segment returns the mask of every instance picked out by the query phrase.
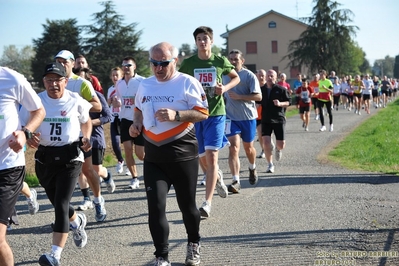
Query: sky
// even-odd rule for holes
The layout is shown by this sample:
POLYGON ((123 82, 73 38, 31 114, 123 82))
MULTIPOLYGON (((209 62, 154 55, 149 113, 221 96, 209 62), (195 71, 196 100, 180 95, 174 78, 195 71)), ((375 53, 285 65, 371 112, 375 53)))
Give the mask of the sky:
MULTIPOLYGON (((124 16, 124 24, 138 23, 136 29, 142 31, 139 45, 146 50, 158 42, 166 41, 174 45, 178 48, 183 44, 189 44, 194 48, 194 39, 192 34, 197 26, 210 26, 214 31, 214 44, 223 48, 225 40, 219 36, 226 32, 226 26, 231 30, 271 10, 275 11, 295 19, 310 16, 315 3, 311 0, 281 0, 277 1, 265 0, 204 0, 200 1, 186 0, 170 0, 166 1, 154 0, 141 1, 133 0, 113 0, 117 14, 124 16)), ((33 0, 0 0, 0 58, 5 46, 14 45, 19 49, 27 45, 33 45, 32 40, 41 38, 44 31, 43 24, 46 24, 46 19, 53 20, 64 20, 75 17, 78 21, 77 25, 87 25, 93 22, 93 14, 103 10, 99 0, 71 0, 65 1, 33 0)), ((372 65, 376 59, 382 59, 387 56, 394 57, 399 54, 399 35, 395 30, 399 25, 399 1, 393 0, 366 1, 350 0, 337 0, 342 4, 340 8, 350 9, 354 14, 353 21, 350 25, 355 25, 359 27, 355 39, 366 54, 366 57, 372 65)))

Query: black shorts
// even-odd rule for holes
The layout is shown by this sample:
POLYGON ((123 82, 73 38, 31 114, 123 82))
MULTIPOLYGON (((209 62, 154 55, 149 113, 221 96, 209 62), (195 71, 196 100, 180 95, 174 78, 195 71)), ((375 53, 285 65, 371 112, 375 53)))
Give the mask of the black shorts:
POLYGON ((92 164, 95 165, 102 165, 103 163, 104 156, 105 152, 105 149, 96 148, 92 148, 92 164))
POLYGON ((261 119, 257 120, 256 121, 256 127, 260 125, 261 125, 261 119))
POLYGON ((363 100, 369 100, 370 98, 370 94, 363 94, 363 100))
POLYGON ((372 94, 373 98, 376 97, 380 96, 378 94, 378 90, 372 90, 372 94))
POLYGON ((144 139, 142 135, 142 133, 140 133, 140 135, 134 138, 130 136, 129 131, 130 126, 133 124, 133 121, 132 121, 122 118, 121 123, 120 130, 121 130, 120 134, 121 142, 122 143, 126 141, 131 141, 136 145, 140 146, 144 146, 144 139))
POLYGON ((309 112, 310 110, 310 105, 308 106, 302 106, 304 107, 300 106, 299 111, 300 114, 304 114, 305 112, 309 112))
POLYGON ((359 99, 363 98, 362 97, 362 94, 360 93, 354 93, 354 96, 358 98, 359 99))
POLYGON ((20 193, 22 189, 25 175, 25 166, 19 166, 11 168, 0 170, 0 223, 7 225, 9 224, 9 217, 11 217, 14 211, 14 208, 20 193))
POLYGON ((262 123, 262 136, 271 136, 274 131, 275 137, 276 135, 276 140, 285 140, 285 123, 262 123))

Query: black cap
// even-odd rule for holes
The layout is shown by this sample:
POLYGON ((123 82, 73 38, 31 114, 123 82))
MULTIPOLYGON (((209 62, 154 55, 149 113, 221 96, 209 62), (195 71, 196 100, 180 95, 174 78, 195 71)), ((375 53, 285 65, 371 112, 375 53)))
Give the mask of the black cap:
POLYGON ((66 77, 66 73, 65 69, 63 65, 57 61, 46 65, 43 76, 47 76, 45 75, 52 73, 57 74, 63 77, 66 77))

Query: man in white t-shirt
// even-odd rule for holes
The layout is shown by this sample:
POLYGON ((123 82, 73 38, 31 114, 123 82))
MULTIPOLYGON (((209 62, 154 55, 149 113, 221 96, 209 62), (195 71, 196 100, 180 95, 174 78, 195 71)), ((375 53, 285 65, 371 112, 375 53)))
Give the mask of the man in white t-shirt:
POLYGON ((32 138, 34 132, 43 120, 45 113, 43 106, 40 99, 24 76, 15 71, 5 67, 0 67, 0 147, 0 227, 0 265, 5 266, 14 266, 14 258, 11 249, 6 241, 6 232, 9 222, 9 218, 13 212, 16 201, 22 188, 25 174, 25 160, 23 148, 26 144, 31 145, 26 141, 32 138), (19 117, 19 105, 21 105, 29 111, 29 119, 22 129, 19 117))

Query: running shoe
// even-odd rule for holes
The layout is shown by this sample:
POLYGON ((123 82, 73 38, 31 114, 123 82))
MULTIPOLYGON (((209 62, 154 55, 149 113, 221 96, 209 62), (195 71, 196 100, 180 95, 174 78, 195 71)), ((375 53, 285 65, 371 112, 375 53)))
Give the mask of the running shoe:
POLYGON ((198 243, 194 243, 190 242, 187 246, 187 251, 186 256, 185 265, 193 266, 201 264, 200 263, 200 244, 198 243))
POLYGON ((315 117, 315 120, 319 120, 320 117, 318 113, 315 117))
POLYGON ((107 216, 105 206, 105 201, 103 197, 101 195, 100 197, 100 201, 99 203, 95 203, 93 200, 94 207, 95 205, 95 209, 96 215, 95 213, 95 218, 97 222, 103 222, 107 216))
POLYGON ((108 171, 107 180, 108 181, 104 181, 106 185, 107 189, 109 193, 113 193, 114 192, 116 187, 114 182, 110 171, 108 171))
POLYGON ((257 157, 258 158, 265 158, 265 154, 263 150, 261 152, 257 157))
POLYGON ((200 183, 201 186, 205 186, 206 184, 206 176, 205 174, 201 182, 200 183))
POLYGON ((305 127, 305 131, 309 131, 309 128, 307 127, 305 127))
POLYGON ((268 166, 267 171, 265 172, 269 173, 273 173, 274 171, 274 166, 271 162, 268 166))
POLYGON ((228 194, 228 190, 223 180, 223 174, 222 170, 219 169, 218 172, 218 178, 216 184, 216 190, 218 194, 221 198, 226 198, 228 194))
POLYGON ((322 131, 320 132, 326 131, 326 127, 324 126, 322 126, 319 130, 320 131, 322 131))
POLYGON ((168 261, 166 259, 165 261, 163 257, 159 257, 155 259, 155 264, 154 262, 153 266, 171 266, 171 263, 168 261))
POLYGON ((37 213, 39 209, 39 203, 37 201, 37 193, 35 189, 30 189, 31 197, 29 198, 27 198, 27 202, 29 210, 30 215, 33 215, 37 213))
POLYGON ((280 150, 276 150, 276 155, 275 153, 276 159, 276 161, 280 161, 282 157, 282 151, 280 150))
POLYGON ((123 162, 118 162, 116 166, 116 170, 118 174, 121 174, 123 171, 123 166, 124 162, 122 161, 123 162))
POLYGON ((256 170, 256 169, 251 170, 249 167, 249 183, 252 185, 256 185, 258 181, 258 176, 256 170))
POLYGON ((332 132, 333 132, 333 124, 331 124, 330 127, 329 131, 332 132))
POLYGON ((132 178, 132 180, 130 182, 129 187, 132 189, 139 189, 139 185, 140 183, 138 178, 136 177, 137 178, 132 178))
POLYGON ((130 169, 126 169, 125 174, 126 176, 130 176, 131 174, 129 170, 130 169))
POLYGON ((44 266, 57 266, 61 265, 59 260, 56 258, 55 257, 53 253, 45 253, 47 254, 43 254, 39 259, 39 265, 44 266))
POLYGON ((81 203, 81 204, 77 206, 77 210, 85 211, 85 210, 89 209, 93 209, 94 207, 92 201, 91 202, 90 198, 84 198, 84 199, 81 203))
POLYGON ((210 203, 208 201, 204 201, 200 208, 199 209, 200 213, 202 217, 206 217, 206 218, 210 217, 211 207, 210 203))
POLYGON ((228 191, 232 193, 239 193, 241 188, 241 187, 240 183, 236 180, 233 180, 232 184, 228 186, 228 191))
POLYGON ((78 213, 77 216, 80 220, 80 224, 79 226, 75 228, 71 225, 70 226, 71 231, 72 229, 73 234, 73 238, 74 242, 77 247, 82 248, 87 244, 87 235, 85 231, 85 228, 87 221, 85 214, 82 213, 78 213))

